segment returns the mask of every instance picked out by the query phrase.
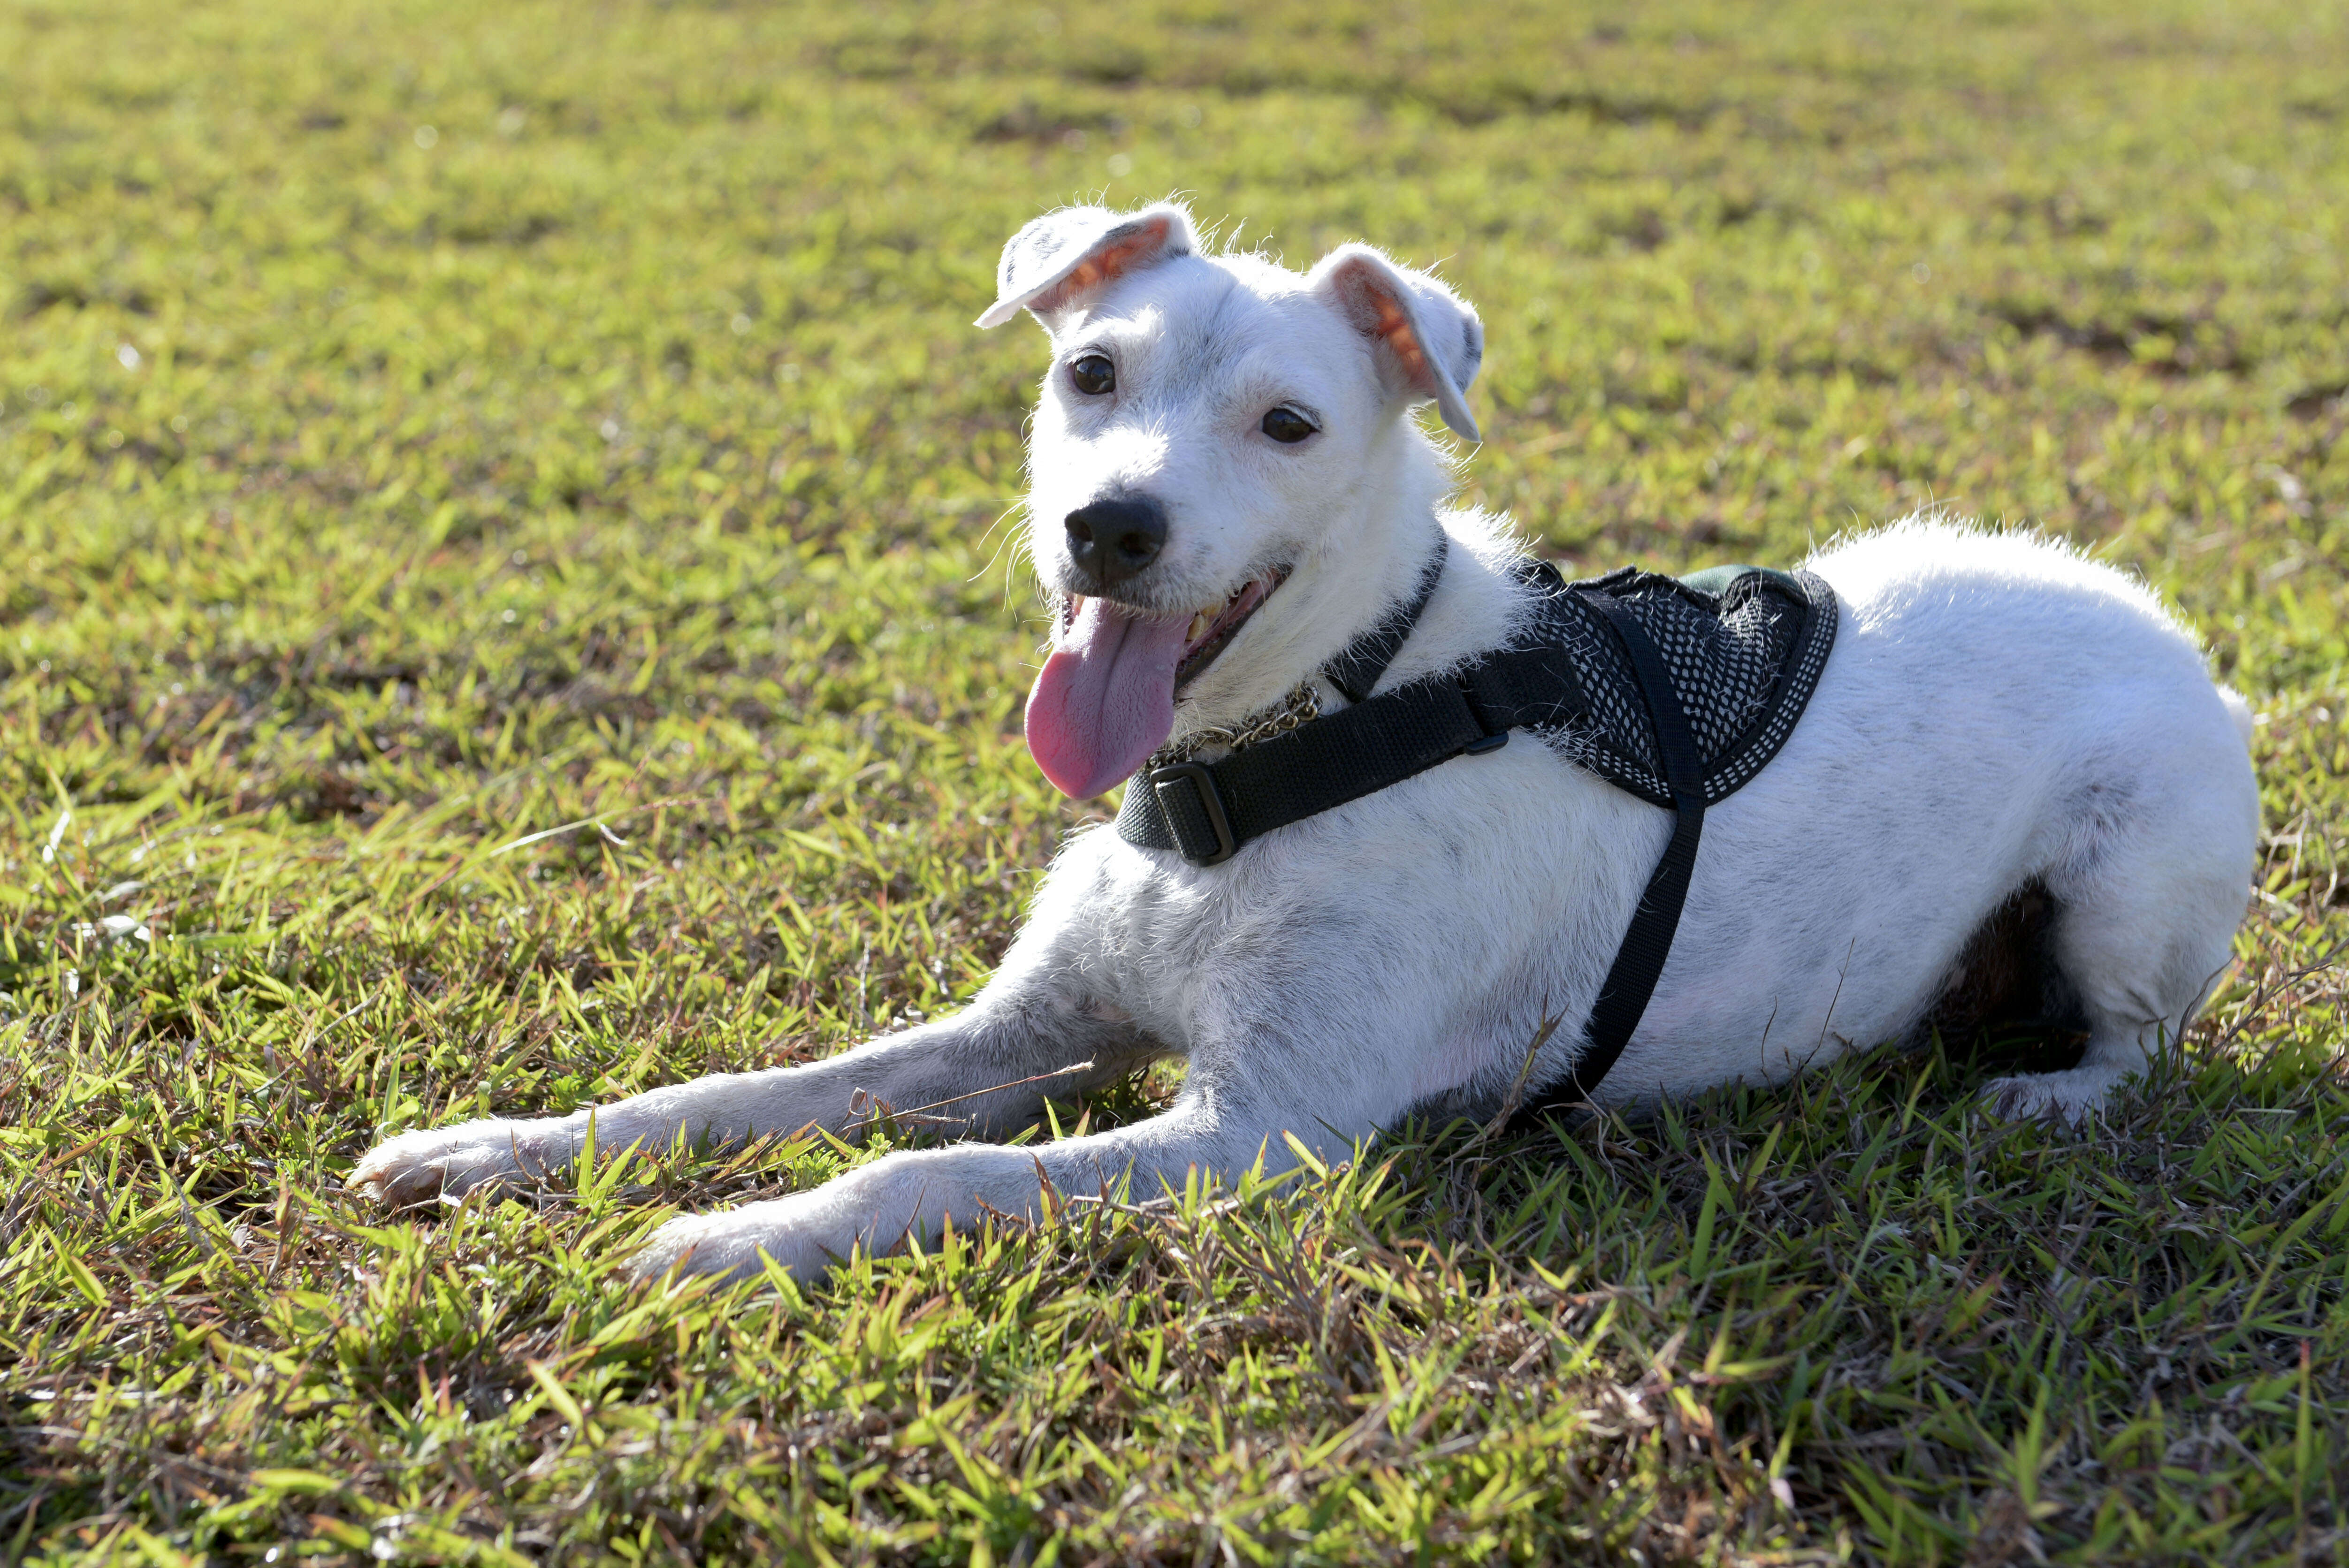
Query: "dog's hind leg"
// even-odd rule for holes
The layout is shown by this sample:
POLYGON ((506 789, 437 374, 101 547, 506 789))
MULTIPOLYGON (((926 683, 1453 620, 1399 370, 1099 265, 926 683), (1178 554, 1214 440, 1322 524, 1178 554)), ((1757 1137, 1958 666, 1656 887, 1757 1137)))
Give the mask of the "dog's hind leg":
POLYGON ((2256 788, 2231 720, 2221 716, 2208 736, 2170 734, 2136 770, 2122 769, 2079 792, 2068 841, 2044 882, 2058 908, 2053 939, 2055 965, 2084 1012, 2090 1034, 2080 1063, 2068 1070, 1998 1078, 1985 1088, 1991 1105, 2008 1115, 2052 1114, 2076 1122, 2096 1110, 2121 1079, 2145 1069, 2152 1051, 2177 1039, 2230 961, 2231 940, 2247 903, 2255 855, 2258 810, 2256 788))

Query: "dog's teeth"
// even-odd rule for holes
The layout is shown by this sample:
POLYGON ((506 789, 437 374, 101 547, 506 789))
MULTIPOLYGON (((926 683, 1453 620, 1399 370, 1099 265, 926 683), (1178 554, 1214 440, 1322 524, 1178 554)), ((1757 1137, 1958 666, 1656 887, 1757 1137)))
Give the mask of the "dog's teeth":
POLYGON ((1214 623, 1215 617, 1210 613, 1203 611, 1195 614, 1188 627, 1187 641, 1195 642, 1204 636, 1214 623))

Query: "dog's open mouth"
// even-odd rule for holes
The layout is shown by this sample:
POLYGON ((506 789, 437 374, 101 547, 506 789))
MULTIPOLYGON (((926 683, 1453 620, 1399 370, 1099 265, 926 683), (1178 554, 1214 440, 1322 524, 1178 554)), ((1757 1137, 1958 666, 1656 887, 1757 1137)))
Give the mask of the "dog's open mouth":
POLYGON ((1176 668, 1174 686, 1177 696, 1228 646, 1245 624, 1288 577, 1290 569, 1281 566, 1247 583, 1232 593, 1219 609, 1212 608, 1198 612, 1190 623, 1182 659, 1176 668))
POLYGON ((1222 654, 1290 573, 1279 566, 1245 583, 1220 603, 1205 607, 1185 620, 1151 616, 1114 601, 1071 595, 1063 606, 1051 653, 1038 678, 1027 706, 1026 725, 1030 751, 1052 784, 1079 799, 1096 795, 1130 775, 1172 733, 1174 698, 1222 654))
MULTIPOLYGON (((1176 696, 1219 656, 1256 612, 1288 577, 1291 568, 1280 565, 1242 584, 1220 605, 1196 611, 1186 626, 1185 641, 1175 672, 1174 688, 1176 696)), ((1063 602, 1060 620, 1061 632, 1067 633, 1074 624, 1087 602, 1082 595, 1071 595, 1063 602)))

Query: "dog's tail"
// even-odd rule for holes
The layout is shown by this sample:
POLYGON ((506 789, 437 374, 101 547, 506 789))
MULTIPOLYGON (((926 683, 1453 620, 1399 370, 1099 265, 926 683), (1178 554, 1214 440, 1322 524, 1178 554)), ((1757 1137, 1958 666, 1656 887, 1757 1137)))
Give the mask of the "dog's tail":
POLYGON ((2250 749, 2254 731, 2254 717, 2250 705, 2243 696, 2230 686, 2221 684, 2217 688, 2222 704, 2234 722, 2246 749, 2250 749))

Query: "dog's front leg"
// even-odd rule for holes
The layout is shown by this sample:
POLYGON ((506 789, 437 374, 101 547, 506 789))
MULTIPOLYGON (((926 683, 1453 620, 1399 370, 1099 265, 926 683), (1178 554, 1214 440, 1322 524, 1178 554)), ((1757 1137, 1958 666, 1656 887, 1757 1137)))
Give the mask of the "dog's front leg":
POLYGON ((858 1247, 886 1252, 910 1236, 927 1243, 948 1223, 968 1232, 991 1212, 1031 1220, 1042 1216, 1044 1186, 1069 1196, 1092 1197, 1125 1188, 1136 1202, 1182 1188, 1188 1171, 1226 1179, 1262 1159, 1267 1172, 1278 1173, 1299 1163, 1284 1135, 1292 1134, 1319 1158, 1344 1158, 1355 1140, 1404 1111, 1400 1102, 1373 1116, 1366 1103, 1399 1100, 1389 1081, 1368 1086, 1371 1095, 1280 1095, 1241 1101, 1198 1086, 1199 1064, 1195 1063, 1193 1083, 1174 1107, 1157 1118, 1113 1130, 1025 1149, 971 1144, 893 1153, 808 1191, 714 1213, 681 1217, 660 1227, 633 1265, 641 1277, 653 1277, 679 1264, 688 1272, 742 1277, 761 1271, 762 1252, 800 1280, 812 1278, 858 1247))
POLYGON ((535 1181, 568 1167, 585 1144, 591 1119, 599 1150, 667 1149, 681 1135, 721 1147, 812 1126, 840 1133, 869 1125, 882 1108, 926 1118, 917 1124, 939 1130, 995 1135, 1033 1120, 1046 1095, 1068 1095, 1107 1083, 1139 1066, 1158 1049, 1115 1013, 1085 998, 1039 942, 1015 957, 966 1011, 804 1066, 705 1077, 564 1117, 533 1119, 490 1119, 404 1133, 372 1149, 352 1173, 350 1186, 396 1206, 459 1196, 481 1186, 535 1181))

